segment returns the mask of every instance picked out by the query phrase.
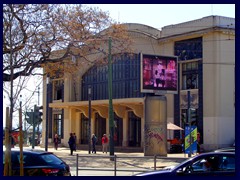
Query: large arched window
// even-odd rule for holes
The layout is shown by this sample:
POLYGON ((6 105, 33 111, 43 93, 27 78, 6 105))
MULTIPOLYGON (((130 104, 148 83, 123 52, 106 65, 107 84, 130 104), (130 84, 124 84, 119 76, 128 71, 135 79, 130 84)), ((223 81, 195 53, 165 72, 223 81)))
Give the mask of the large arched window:
MULTIPOLYGON (((112 72, 113 72, 112 77, 112 93, 114 99, 125 98, 142 97, 145 95, 140 92, 140 56, 137 54, 133 55, 129 55, 125 54, 120 56, 113 57, 112 72)), ((96 64, 87 72, 83 75, 82 88, 82 100, 88 100, 88 86, 91 85, 92 89, 92 100, 99 100, 108 99, 108 64, 96 64)))

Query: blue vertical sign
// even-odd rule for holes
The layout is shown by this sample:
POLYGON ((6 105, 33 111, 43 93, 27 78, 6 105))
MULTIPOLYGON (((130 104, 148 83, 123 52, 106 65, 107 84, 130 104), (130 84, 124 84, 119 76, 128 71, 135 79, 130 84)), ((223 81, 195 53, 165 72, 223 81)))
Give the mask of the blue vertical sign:
POLYGON ((185 129, 185 143, 184 143, 185 145, 184 150, 186 154, 189 154, 191 150, 192 153, 196 153, 197 151, 197 127, 195 126, 186 126, 185 129), (190 134, 191 132, 191 137, 192 141, 190 144, 190 134))

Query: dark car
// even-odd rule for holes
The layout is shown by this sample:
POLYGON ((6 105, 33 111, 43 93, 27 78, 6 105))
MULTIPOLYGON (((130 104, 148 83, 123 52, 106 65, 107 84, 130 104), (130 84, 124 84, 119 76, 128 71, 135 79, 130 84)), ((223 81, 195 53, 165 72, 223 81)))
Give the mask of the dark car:
POLYGON ((208 152, 210 153, 206 153, 200 154, 188 159, 185 161, 175 166, 156 171, 148 172, 137 174, 134 176, 234 176, 235 174, 235 153, 231 152, 208 152))
POLYGON ((214 152, 235 152, 235 147, 225 147, 223 148, 219 148, 221 149, 214 150, 214 152))
MULTIPOLYGON (((69 165, 68 165, 61 159, 55 155, 53 153, 44 151, 36 150, 32 150, 28 149, 30 150, 23 150, 23 158, 24 176, 71 176, 70 169, 69 165)), ((20 160, 19 162, 20 156, 20 150, 18 149, 13 148, 11 151, 11 155, 12 173, 13 176, 19 176, 20 174, 20 160)), ((3 168, 4 166, 5 158, 4 151, 3 152, 3 168)))
POLYGON ((235 140, 234 143, 233 142, 232 146, 220 148, 221 149, 214 150, 214 152, 235 152, 235 140))

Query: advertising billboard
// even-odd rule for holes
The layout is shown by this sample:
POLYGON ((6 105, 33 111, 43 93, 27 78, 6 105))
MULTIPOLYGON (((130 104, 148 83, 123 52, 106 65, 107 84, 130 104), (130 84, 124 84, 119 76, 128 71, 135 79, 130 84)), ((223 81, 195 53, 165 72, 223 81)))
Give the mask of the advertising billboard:
POLYGON ((155 55, 141 54, 141 92, 144 93, 148 93, 163 94, 170 93, 177 94, 178 86, 178 72, 177 57, 175 56, 165 56, 155 55))

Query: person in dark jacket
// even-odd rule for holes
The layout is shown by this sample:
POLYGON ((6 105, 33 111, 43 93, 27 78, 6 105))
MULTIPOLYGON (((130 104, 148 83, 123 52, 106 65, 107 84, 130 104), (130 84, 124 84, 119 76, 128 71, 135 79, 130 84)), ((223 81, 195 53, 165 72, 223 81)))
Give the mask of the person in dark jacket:
POLYGON ((55 134, 54 139, 54 147, 56 151, 58 149, 58 145, 59 141, 58 134, 55 134))
POLYGON ((96 148, 97 138, 94 133, 93 135, 92 133, 92 153, 95 153, 96 155, 96 148))
POLYGON ((75 139, 73 133, 70 133, 69 141, 68 142, 70 150, 70 155, 73 155, 73 151, 75 150, 75 143, 76 145, 75 139))
POLYGON ((77 145, 76 146, 77 141, 77 137, 75 133, 73 133, 73 136, 75 140, 74 149, 74 151, 76 151, 77 145))

